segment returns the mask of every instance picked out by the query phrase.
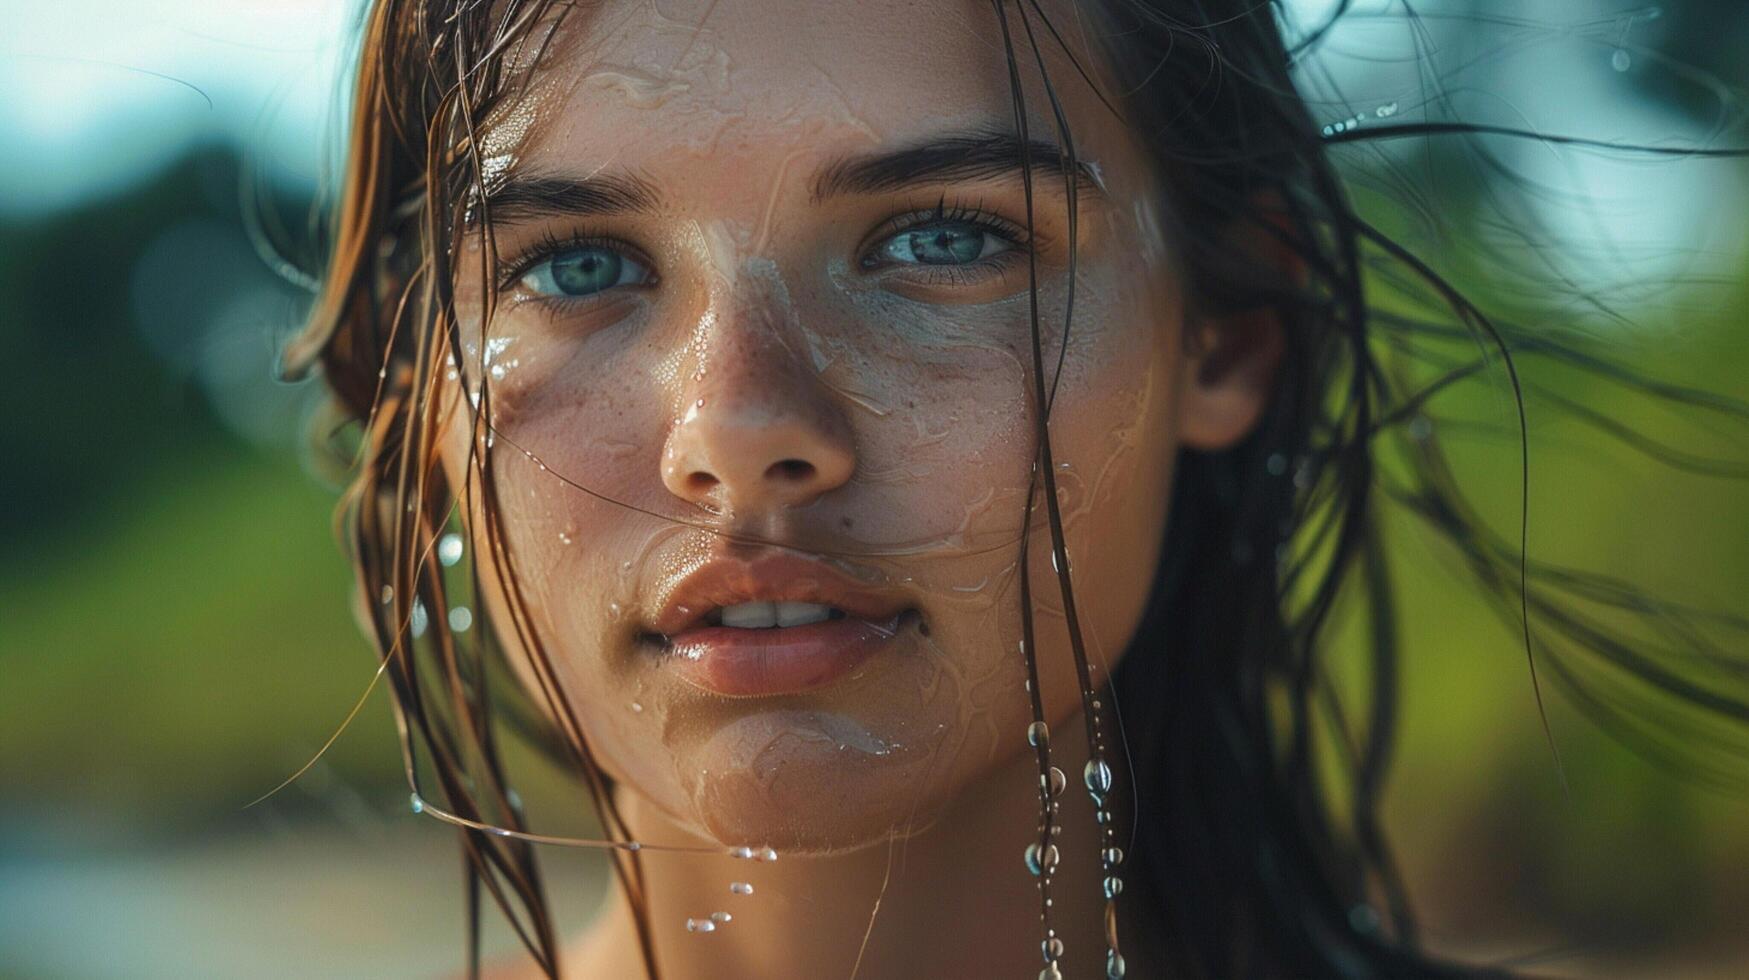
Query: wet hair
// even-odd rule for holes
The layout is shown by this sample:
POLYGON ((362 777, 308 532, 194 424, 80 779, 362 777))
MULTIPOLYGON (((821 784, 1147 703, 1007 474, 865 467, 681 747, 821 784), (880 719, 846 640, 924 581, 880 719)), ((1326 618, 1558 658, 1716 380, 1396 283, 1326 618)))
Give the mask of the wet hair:
MULTIPOLYGON (((1490 969, 1438 963, 1419 950, 1409 903, 1377 816, 1393 739, 1400 637, 1380 521, 1380 492, 1440 533, 1521 634, 1540 707, 1539 666, 1583 709, 1656 750, 1658 724, 1696 718, 1717 741, 1740 736, 1749 708, 1734 652, 1689 625, 1703 615, 1606 579, 1531 562, 1526 547, 1530 463, 1519 358, 1549 358, 1648 397, 1738 422, 1749 415, 1742 403, 1644 379, 1549 330, 1491 319, 1423 260, 1361 217, 1331 159, 1332 146, 1411 133, 1460 135, 1486 129, 1431 121, 1354 129, 1318 125, 1290 77, 1297 59, 1320 42, 1347 4, 1287 46, 1276 6, 1236 0, 1104 0, 1075 8, 1097 28, 1102 66, 1073 62, 1084 78, 1047 77, 1050 115, 1073 174, 1073 126, 1055 97, 1063 87, 1111 77, 1101 99, 1139 135, 1167 191, 1159 219, 1182 266, 1192 323, 1261 310, 1279 321, 1287 347, 1264 418, 1237 446, 1180 454, 1162 555, 1143 620, 1108 688, 1096 681, 1072 627, 1086 721, 1117 775, 1100 804, 1133 811, 1116 908, 1124 944, 1176 977, 1486 975, 1490 969), (1432 397, 1462 380, 1502 374, 1515 398, 1522 467, 1517 534, 1500 535, 1467 504, 1429 418, 1432 397), (1341 599, 1364 610, 1372 695, 1360 709, 1344 704, 1327 666, 1331 615, 1341 599), (1623 641, 1613 625, 1626 614, 1657 624, 1648 643, 1623 641), (1377 284, 1403 301, 1380 305, 1377 284), (1289 270, 1263 252, 1293 255, 1289 270)), ((356 475, 342 506, 343 528, 394 705, 415 806, 440 798, 465 847, 474 969, 478 968, 481 890, 494 899, 541 968, 557 976, 560 952, 525 817, 502 764, 501 730, 530 729, 576 769, 612 842, 630 840, 525 609, 503 543, 487 429, 492 386, 480 377, 466 481, 453 487, 436 461, 441 373, 465 370, 455 306, 457 263, 466 234, 492 235, 489 217, 470 212, 486 190, 478 124, 515 95, 571 5, 545 0, 377 0, 363 29, 346 168, 330 223, 331 255, 307 329, 285 352, 291 374, 319 367, 355 434, 356 475), (456 583, 432 557, 458 510, 480 514, 513 622, 493 624, 528 652, 552 732, 517 698, 486 623, 462 637, 444 621, 456 583)), ((1077 57, 1037 0, 991 0, 990 29, 1007 49, 1018 128, 1028 124, 1020 68, 1045 69, 1045 49, 1077 57)), ((1032 383, 1040 458, 1029 510, 1043 500, 1066 610, 1074 604, 1051 470, 1048 414, 1056 376, 1042 349, 1034 282, 1032 383)), ((1731 464, 1668 452, 1601 414, 1551 396, 1548 402, 1608 436, 1679 467, 1723 473, 1731 464)), ((638 851, 609 849, 651 975, 655 974, 638 851)), ((1028 577, 1022 550, 1022 609, 1035 718, 1041 720, 1028 577)), ((1049 840, 1051 793, 1041 788, 1041 843, 1049 840)), ((1739 637, 1746 624, 1715 616, 1709 623, 1739 637)), ((1041 777, 1052 767, 1047 739, 1037 740, 1041 777)))

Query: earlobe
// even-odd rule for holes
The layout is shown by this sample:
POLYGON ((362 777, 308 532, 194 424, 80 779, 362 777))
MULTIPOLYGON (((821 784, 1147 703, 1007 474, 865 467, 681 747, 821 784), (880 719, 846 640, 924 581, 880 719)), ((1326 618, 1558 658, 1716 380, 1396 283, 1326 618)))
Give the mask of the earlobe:
POLYGON ((1278 312, 1272 307, 1258 307, 1207 322, 1199 331, 1200 342, 1186 359, 1180 407, 1180 440, 1186 447, 1216 452, 1236 444, 1257 425, 1272 395, 1286 340, 1278 312))

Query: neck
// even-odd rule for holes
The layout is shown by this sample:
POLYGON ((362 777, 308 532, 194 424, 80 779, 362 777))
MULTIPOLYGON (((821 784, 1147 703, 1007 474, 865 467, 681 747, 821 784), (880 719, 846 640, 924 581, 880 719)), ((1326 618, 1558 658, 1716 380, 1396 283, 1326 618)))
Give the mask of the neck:
MULTIPOLYGON (((843 854, 812 856, 785 854, 773 863, 646 852, 643 865, 649 896, 649 919, 660 975, 665 980, 717 977, 853 977, 868 979, 951 976, 1036 976, 1043 967, 1039 890, 1022 857, 1036 837, 1038 779, 1033 754, 1023 751, 962 794, 924 831, 843 854), (731 916, 708 933, 688 932, 686 921, 708 919, 713 911, 731 916), (731 892, 731 881, 752 885, 750 896, 731 892)), ((1077 778, 1088 755, 1078 716, 1056 727, 1065 735, 1053 742, 1052 763, 1073 775, 1061 800, 1060 865, 1053 880, 1052 924, 1067 950, 1059 964, 1065 976, 1104 976, 1103 902, 1093 809, 1077 778)), ((582 975, 640 976, 630 908, 616 887, 603 913, 569 959, 582 975)), ((665 816, 623 790, 618 800, 628 824, 640 840, 698 842, 665 816)))

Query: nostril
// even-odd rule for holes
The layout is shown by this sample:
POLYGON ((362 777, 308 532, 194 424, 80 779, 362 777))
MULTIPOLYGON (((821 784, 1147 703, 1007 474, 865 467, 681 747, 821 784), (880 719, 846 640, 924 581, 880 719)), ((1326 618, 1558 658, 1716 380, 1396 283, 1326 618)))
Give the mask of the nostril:
POLYGON ((718 478, 708 472, 700 471, 694 471, 685 479, 689 488, 696 493, 704 493, 715 487, 719 482, 718 478))
POLYGON ((813 477, 816 471, 814 465, 804 460, 794 458, 781 460, 772 464, 767 470, 765 475, 767 479, 788 482, 803 482, 813 477))

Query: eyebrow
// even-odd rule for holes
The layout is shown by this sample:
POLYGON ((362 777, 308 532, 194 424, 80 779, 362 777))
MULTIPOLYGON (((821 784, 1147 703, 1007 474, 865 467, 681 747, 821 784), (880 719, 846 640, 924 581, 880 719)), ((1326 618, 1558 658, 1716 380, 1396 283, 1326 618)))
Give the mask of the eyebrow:
MULTIPOLYGON (((1067 162, 1058 144, 1036 139, 1023 142, 1017 137, 996 132, 974 132, 934 137, 910 147, 837 161, 823 169, 815 180, 814 195, 816 201, 837 195, 885 193, 921 184, 1021 176, 1029 155, 1033 175, 1062 179, 1067 172, 1067 162)), ((1076 185, 1104 189, 1095 171, 1085 161, 1075 160, 1076 185)))
MULTIPOLYGON (((488 214, 494 223, 506 223, 558 216, 595 216, 648 212, 658 209, 660 196, 654 185, 632 173, 598 173, 583 178, 537 174, 510 174, 486 196, 488 214)), ((478 222, 477 209, 469 208, 468 219, 470 224, 478 222)))
MULTIPOLYGON (((1035 139, 1024 143, 1015 136, 993 132, 970 132, 935 137, 905 148, 835 161, 818 172, 813 189, 815 201, 841 195, 886 193, 928 183, 1018 177, 1025 169, 1028 154, 1034 176, 1060 180, 1068 172, 1061 148, 1053 142, 1035 139)), ((508 175, 485 197, 492 222, 505 224, 560 216, 587 217, 651 212, 658 209, 661 195, 651 182, 637 174, 622 172, 577 177, 537 173, 508 175)), ((1077 185, 1104 190, 1091 164, 1076 160, 1077 185)), ((478 223, 479 209, 468 207, 466 221, 471 225, 478 223)))

